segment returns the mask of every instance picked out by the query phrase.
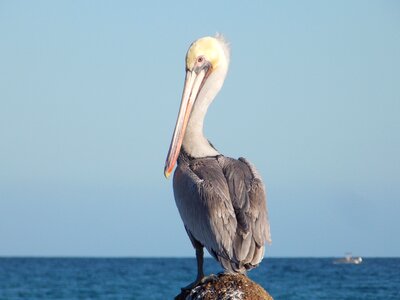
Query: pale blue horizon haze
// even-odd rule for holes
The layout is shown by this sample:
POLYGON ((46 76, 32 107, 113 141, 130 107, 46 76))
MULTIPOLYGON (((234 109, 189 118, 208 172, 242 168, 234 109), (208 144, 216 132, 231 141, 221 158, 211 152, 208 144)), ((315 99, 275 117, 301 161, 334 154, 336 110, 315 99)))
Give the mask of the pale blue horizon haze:
POLYGON ((400 256, 400 134, 400 2, 396 1, 241 1, 204 1, 198 2, 150 1, 138 3, 133 1, 0 1, 0 256, 195 256, 173 199, 172 180, 163 178, 163 167, 177 116, 184 79, 184 58, 190 43, 198 38, 220 32, 230 42, 231 63, 224 86, 209 110, 205 122, 205 134, 221 153, 233 157, 245 157, 256 165, 266 183, 273 244, 266 250, 266 257, 295 256, 340 256, 349 251, 362 256, 400 256))

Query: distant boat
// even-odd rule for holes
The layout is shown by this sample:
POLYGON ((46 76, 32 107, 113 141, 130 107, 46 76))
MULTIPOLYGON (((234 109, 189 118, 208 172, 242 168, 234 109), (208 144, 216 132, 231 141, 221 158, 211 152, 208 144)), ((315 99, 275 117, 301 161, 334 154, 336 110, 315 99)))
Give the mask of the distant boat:
POLYGON ((333 261, 334 264, 361 264, 363 260, 362 259, 361 257, 352 257, 351 253, 346 253, 345 257, 344 258, 340 258, 333 261))

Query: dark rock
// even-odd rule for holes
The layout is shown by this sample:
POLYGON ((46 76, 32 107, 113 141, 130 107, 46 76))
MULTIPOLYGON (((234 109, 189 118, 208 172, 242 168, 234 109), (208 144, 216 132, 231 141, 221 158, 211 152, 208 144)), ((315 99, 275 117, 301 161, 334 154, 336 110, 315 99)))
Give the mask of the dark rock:
POLYGON ((183 291, 175 297, 175 300, 273 300, 273 298, 259 285, 244 275, 240 274, 220 274, 216 276, 212 275, 205 280, 190 290, 183 291))

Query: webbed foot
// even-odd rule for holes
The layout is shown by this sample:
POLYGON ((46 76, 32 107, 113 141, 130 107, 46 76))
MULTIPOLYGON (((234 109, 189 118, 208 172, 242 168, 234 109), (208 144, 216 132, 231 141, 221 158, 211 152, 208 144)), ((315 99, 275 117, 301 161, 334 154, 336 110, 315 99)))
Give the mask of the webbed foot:
POLYGON ((202 283, 203 278, 204 278, 206 277, 202 277, 200 278, 196 278, 196 280, 188 285, 184 287, 181 288, 181 289, 183 292, 192 290, 195 287, 201 283, 202 283))
POLYGON ((212 274, 208 276, 197 277, 195 281, 186 286, 181 288, 182 291, 189 291, 196 287, 197 286, 201 284, 205 284, 205 283, 218 280, 218 276, 214 274, 212 274))

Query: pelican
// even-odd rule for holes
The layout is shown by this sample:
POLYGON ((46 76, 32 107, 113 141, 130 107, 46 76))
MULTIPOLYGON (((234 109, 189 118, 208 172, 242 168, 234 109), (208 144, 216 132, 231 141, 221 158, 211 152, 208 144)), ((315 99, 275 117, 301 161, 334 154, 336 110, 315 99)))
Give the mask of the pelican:
POLYGON ((203 265, 204 247, 221 265, 225 273, 239 273, 246 274, 246 271, 258 266, 264 255, 265 242, 271 242, 265 190, 261 177, 254 166, 245 158, 234 159, 222 155, 206 138, 203 133, 203 121, 209 106, 223 85, 228 69, 230 54, 228 45, 222 36, 204 37, 192 43, 186 55, 186 75, 179 113, 166 160, 164 174, 167 179, 178 162, 173 178, 173 187, 176 204, 188 235, 196 251, 197 267, 197 279, 185 288, 192 288, 204 279, 203 265))

